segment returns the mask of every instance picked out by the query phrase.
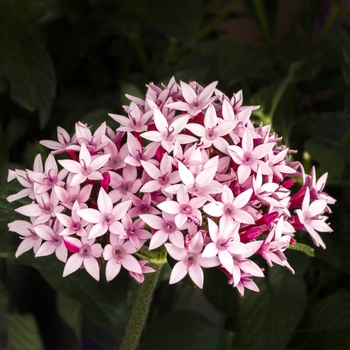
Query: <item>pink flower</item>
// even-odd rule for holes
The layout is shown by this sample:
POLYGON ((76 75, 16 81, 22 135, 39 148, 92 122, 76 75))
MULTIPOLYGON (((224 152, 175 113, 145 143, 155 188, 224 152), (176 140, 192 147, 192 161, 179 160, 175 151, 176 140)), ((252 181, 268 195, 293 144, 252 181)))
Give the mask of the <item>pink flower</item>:
POLYGON ((252 216, 246 210, 242 209, 246 206, 250 199, 253 191, 249 189, 241 193, 235 198, 234 197, 231 189, 225 186, 221 196, 221 202, 211 202, 205 205, 203 209, 207 214, 216 217, 223 217, 225 220, 225 222, 232 220, 240 223, 249 224, 254 224, 255 222, 252 216))
POLYGON ((42 238, 36 234, 31 223, 27 221, 20 220, 16 220, 8 224, 9 231, 15 232, 19 234, 22 241, 18 247, 15 253, 15 257, 18 258, 22 254, 27 251, 33 248, 35 255, 38 251, 42 242, 42 238))
POLYGON ((102 180, 103 178, 102 174, 98 170, 104 165, 105 165, 109 158, 110 154, 99 155, 92 157, 85 144, 86 143, 82 143, 81 148, 79 155, 79 162, 72 160, 59 160, 58 162, 66 169, 74 174, 71 184, 71 187, 82 183, 88 179, 91 180, 102 180))
POLYGON ((101 169, 101 171, 108 170, 115 170, 120 169, 125 167, 125 159, 128 154, 128 149, 126 144, 124 145, 119 149, 118 148, 115 143, 106 136, 102 134, 102 142, 106 143, 106 146, 104 148, 104 153, 109 154, 110 154, 110 156, 107 162, 101 169))
POLYGON ((223 189, 223 185, 213 179, 217 171, 218 158, 216 157, 210 160, 211 166, 206 167, 206 165, 204 165, 202 170, 196 175, 193 174, 190 169, 185 166, 182 162, 178 162, 179 175, 183 184, 173 185, 166 188, 166 191, 170 193, 176 193, 182 185, 184 186, 187 192, 193 195, 199 196, 206 197, 210 198, 210 194, 220 193, 223 189))
POLYGON ((203 288, 204 277, 202 267, 206 267, 206 268, 218 266, 220 263, 216 256, 212 257, 202 257, 201 253, 203 248, 203 237, 200 231, 194 235, 186 245, 184 250, 171 244, 167 243, 166 242, 165 246, 168 252, 171 257, 178 261, 173 268, 170 277, 170 284, 176 283, 185 277, 188 273, 192 280, 199 288, 203 288))
POLYGON ((129 194, 133 194, 137 193, 141 186, 142 182, 140 178, 138 178, 137 170, 135 166, 126 165, 122 171, 122 176, 115 172, 111 172, 111 180, 110 185, 113 190, 109 194, 113 202, 116 202, 120 200, 129 200, 129 194))
POLYGON ((157 205, 159 209, 169 214, 175 215, 175 222, 177 227, 181 228, 186 222, 189 219, 197 225, 201 225, 202 221, 202 217, 201 212, 197 209, 201 207, 208 199, 204 197, 198 197, 190 198, 184 186, 180 186, 180 188, 177 194, 177 201, 168 200, 161 203, 157 205))
POLYGON ((213 257, 218 256, 220 262, 228 272, 232 274, 234 265, 234 259, 232 254, 238 255, 249 254, 253 254, 254 252, 249 246, 239 242, 239 236, 238 231, 240 226, 238 222, 232 222, 230 221, 226 222, 220 221, 220 227, 217 226, 214 221, 208 218, 208 222, 209 234, 212 241, 208 244, 206 246, 203 252, 202 257, 213 257))
POLYGON ((119 220, 124 216, 129 209, 131 201, 122 202, 113 207, 113 204, 111 199, 101 186, 99 193, 97 201, 98 210, 90 208, 80 209, 76 211, 78 215, 82 218, 87 222, 94 224, 89 233, 89 239, 98 237, 103 235, 109 230, 112 234, 121 235, 125 234, 123 226, 119 220))
POLYGON ((172 151, 174 147, 175 141, 177 141, 181 144, 185 144, 196 141, 194 137, 180 133, 186 125, 189 117, 185 115, 179 117, 173 121, 170 125, 164 116, 158 108, 154 108, 154 121, 157 131, 149 131, 141 134, 142 137, 146 139, 151 141, 160 143, 164 149, 168 152, 172 151))
POLYGON ((224 121, 219 119, 216 114, 215 107, 211 103, 206 111, 204 119, 204 126, 199 124, 192 123, 186 124, 186 129, 190 130, 194 134, 202 138, 198 146, 199 147, 207 148, 213 145, 217 149, 223 153, 227 154, 227 148, 230 144, 222 137, 230 133, 237 123, 234 121, 224 121))
POLYGON ((61 187, 55 186, 54 189, 55 192, 57 197, 61 203, 62 205, 71 210, 75 202, 79 202, 78 203, 81 207, 87 202, 91 195, 91 193, 93 186, 90 184, 83 187, 79 185, 73 186, 69 186, 69 183, 67 183, 67 189, 65 189, 61 187))
POLYGON ((138 283, 143 283, 144 281, 144 274, 147 273, 151 273, 156 271, 152 268, 145 265, 149 262, 146 260, 139 260, 138 262, 140 265, 142 272, 142 274, 131 271, 129 271, 129 275, 135 279, 138 283))
POLYGON ((47 222, 47 221, 56 216, 56 213, 60 213, 65 208, 61 205, 59 205, 59 201, 53 190, 50 195, 46 192, 41 195, 35 195, 36 202, 32 202, 31 204, 25 205, 15 209, 16 212, 34 219, 33 224, 35 225, 47 222))
POLYGON ((138 274, 142 274, 142 270, 140 265, 136 258, 132 254, 138 250, 130 241, 126 241, 114 235, 110 235, 110 244, 106 244, 103 254, 104 259, 107 260, 106 269, 106 278, 108 282, 115 278, 119 273, 122 265, 125 269, 138 274))
POLYGON ((147 130, 147 122, 153 114, 151 110, 145 113, 142 112, 135 102, 131 102, 128 111, 128 118, 121 115, 115 114, 109 114, 109 116, 122 125, 118 129, 119 131, 130 132, 142 132, 147 130))
POLYGON ((50 153, 45 162, 45 172, 38 172, 27 170, 29 177, 36 183, 35 190, 36 194, 42 194, 53 188, 56 185, 61 186, 64 184, 62 180, 65 178, 68 172, 66 169, 62 169, 59 173, 58 170, 57 164, 53 155, 50 153))
MULTIPOLYGON (((144 229, 145 225, 144 221, 140 219, 133 221, 132 220, 128 214, 126 212, 121 219, 122 224, 124 228, 125 234, 125 238, 129 239, 134 246, 138 249, 140 249, 144 242, 151 238, 152 234, 148 231, 144 229)), ((122 235, 121 238, 124 238, 122 235)))
POLYGON ((57 213, 56 216, 58 220, 65 228, 61 230, 60 235, 62 236, 71 235, 75 234, 79 236, 87 236, 87 233, 84 228, 84 227, 89 223, 84 220, 82 220, 80 216, 77 214, 77 210, 81 209, 78 202, 76 201, 73 206, 72 209, 71 216, 65 215, 67 214, 57 213))
POLYGON ((134 167, 138 167, 141 166, 141 160, 146 161, 152 162, 153 164, 158 165, 158 162, 153 158, 159 145, 155 142, 148 143, 144 148, 135 136, 131 133, 127 133, 127 146, 129 154, 125 158, 125 163, 130 165, 134 167))
POLYGON ((97 128, 93 135, 92 134, 89 127, 85 124, 79 122, 75 124, 75 128, 77 141, 80 145, 85 144, 88 150, 91 154, 95 154, 104 148, 108 143, 108 141, 103 143, 102 140, 102 136, 106 134, 106 123, 104 122, 97 128))
POLYGON ((175 246, 180 248, 184 248, 184 237, 182 233, 176 225, 174 220, 175 216, 162 211, 162 218, 158 216, 154 215, 145 214, 140 216, 141 219, 153 229, 157 230, 152 236, 149 246, 150 250, 157 248, 164 244, 168 239, 175 246))
POLYGON ((93 133, 86 124, 77 123, 72 138, 62 127, 57 129, 58 142, 45 140, 40 143, 53 150, 43 165, 40 154, 34 159, 33 170, 9 170, 8 181, 16 179, 23 189, 8 197, 8 202, 29 196, 29 200, 15 211, 27 217, 27 221, 17 220, 9 224, 9 230, 17 233, 22 241, 16 252, 16 257, 33 248, 36 257, 54 254, 64 263, 63 277, 83 267, 94 279, 99 280, 101 259, 105 260, 107 282, 115 279, 123 266, 137 282, 143 283, 145 274, 154 271, 145 260, 138 260, 138 256, 146 256, 148 251, 165 246, 169 255, 177 261, 170 275, 170 283, 177 283, 188 273, 198 287, 203 288, 203 268, 216 267, 227 275, 230 283, 243 295, 246 288, 259 291, 253 277, 263 277, 263 270, 249 258, 257 254, 262 256, 269 266, 279 264, 293 271, 284 253, 289 246, 296 230, 308 230, 316 245, 325 246, 318 232, 332 232, 326 221, 335 200, 324 192, 327 173, 317 180, 314 167, 308 176, 299 162, 289 160, 288 155, 296 152, 281 144, 281 138, 271 131, 271 125, 254 126, 249 117, 256 106, 243 106, 242 90, 230 99, 216 88, 217 81, 203 87, 196 82, 177 84, 173 76, 168 83, 158 86, 149 82, 145 98, 126 95, 131 102, 122 108, 128 115, 110 115, 121 125, 115 132, 103 122, 93 133), (60 169, 55 156, 59 152, 60 156, 60 169), (301 188, 293 188, 296 182, 302 182, 301 188))
POLYGON ((258 252, 266 261, 269 266, 272 266, 272 261, 281 266, 286 266, 293 274, 294 271, 288 262, 286 257, 283 252, 290 246, 291 235, 283 235, 284 223, 283 217, 280 217, 277 223, 271 230, 265 239, 258 252))
POLYGON ((68 254, 68 251, 62 239, 59 235, 63 229, 63 225, 56 219, 52 227, 44 224, 38 225, 33 227, 33 229, 38 236, 44 240, 44 243, 40 247, 36 253, 34 257, 46 256, 55 253, 56 257, 62 262, 66 262, 68 254))
POLYGON ((211 97, 214 91, 218 81, 213 82, 204 88, 199 94, 188 84, 180 81, 182 95, 185 101, 179 101, 173 102, 166 104, 166 107, 184 111, 188 113, 193 116, 194 116, 206 109, 211 103, 217 99, 217 96, 211 97))
POLYGON ((100 273, 99 264, 97 259, 101 257, 103 250, 100 243, 95 243, 95 239, 87 239, 86 237, 82 237, 81 240, 73 237, 64 237, 63 240, 69 251, 74 252, 68 259, 65 265, 63 273, 63 277, 68 275, 83 267, 95 280, 99 280, 100 273))
POLYGON ((323 199, 319 199, 314 201, 310 204, 310 192, 308 188, 306 188, 305 196, 303 200, 302 207, 301 209, 297 209, 296 212, 300 221, 311 236, 316 246, 320 246, 325 249, 325 245, 321 237, 316 231, 325 232, 333 232, 333 231, 325 221, 326 218, 322 216, 327 205, 327 201, 323 199))
POLYGON ((180 181, 180 177, 177 171, 173 171, 171 161, 169 155, 165 154, 160 163, 160 167, 157 167, 151 163, 147 162, 141 160, 141 163, 144 169, 147 173, 153 180, 151 180, 145 183, 140 190, 142 192, 154 192, 158 190, 162 190, 162 193, 166 195, 166 192, 164 192, 164 189, 169 186, 180 181))
POLYGON ((259 166, 256 176, 253 179, 253 184, 254 194, 257 199, 263 203, 268 205, 272 207, 282 208, 286 206, 282 202, 283 199, 289 197, 290 191, 281 186, 277 183, 273 182, 267 182, 263 183, 263 179, 260 168, 259 166))
POLYGON ((261 144, 255 147, 254 146, 252 137, 247 129, 243 136, 242 143, 241 147, 234 145, 228 147, 228 151, 230 155, 235 163, 239 164, 237 172, 240 185, 245 182, 251 173, 251 171, 257 172, 258 166, 260 166, 262 174, 267 175, 272 174, 272 171, 262 158, 266 156, 272 149, 276 144, 272 143, 261 144))
MULTIPOLYGON (((327 204, 334 204, 336 200, 323 191, 325 186, 326 181, 328 176, 328 173, 323 174, 317 181, 316 176, 316 171, 315 167, 312 167, 311 171, 311 175, 306 177, 305 181, 305 185, 309 187, 310 191, 310 198, 313 199, 322 199, 327 201, 327 204)), ((327 205, 326 210, 327 212, 331 212, 331 211, 328 205, 327 205)))
POLYGON ((150 193, 145 193, 142 198, 140 198, 134 195, 130 194, 129 195, 130 200, 131 200, 134 207, 130 209, 129 214, 131 218, 137 217, 141 214, 154 214, 156 215, 160 213, 157 209, 152 206, 152 198, 150 193))
POLYGON ((44 145, 44 146, 53 150, 52 154, 57 154, 62 153, 67 150, 77 150, 80 148, 72 146, 76 144, 76 138, 74 134, 72 138, 71 138, 67 131, 62 128, 58 126, 57 129, 57 133, 58 143, 57 141, 45 140, 40 141, 40 144, 44 145))
MULTIPOLYGON (((26 171, 16 169, 15 171, 9 170, 7 181, 12 181, 15 177, 20 184, 24 187, 24 189, 15 194, 11 195, 7 197, 7 201, 11 202, 28 196, 31 200, 35 198, 34 187, 34 182, 29 176, 28 172, 26 171)), ((33 167, 33 171, 39 173, 43 173, 43 167, 42 160, 40 154, 35 157, 33 167)))

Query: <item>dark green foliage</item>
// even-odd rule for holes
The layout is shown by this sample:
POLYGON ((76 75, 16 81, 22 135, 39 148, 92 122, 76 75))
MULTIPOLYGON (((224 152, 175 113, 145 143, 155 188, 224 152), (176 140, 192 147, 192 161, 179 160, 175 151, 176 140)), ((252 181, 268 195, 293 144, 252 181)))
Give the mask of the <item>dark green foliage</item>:
POLYGON ((56 139, 56 127, 61 126, 71 132, 78 120, 95 127, 105 120, 113 129, 116 125, 106 113, 122 113, 122 104, 128 104, 125 93, 142 96, 149 81, 159 84, 175 76, 178 82, 193 79, 203 84, 219 79, 218 88, 229 95, 243 88, 244 105, 255 104, 262 107, 253 114, 254 122, 272 123, 275 131, 291 149, 299 149, 295 159, 303 163, 307 171, 315 164, 319 175, 328 171, 327 193, 338 199, 330 219, 334 233, 321 235, 327 246, 326 251, 316 248, 314 258, 312 250, 304 247, 312 244, 310 237, 300 236, 300 251, 288 251, 288 257, 296 275, 279 266, 265 269, 266 278, 255 278, 261 293, 246 292, 243 298, 227 282, 227 277, 215 268, 205 271, 204 293, 211 308, 215 308, 220 316, 218 323, 203 315, 205 308, 197 307, 199 312, 190 311, 195 295, 191 282, 183 282, 176 286, 168 286, 169 269, 165 268, 157 289, 140 349, 321 349, 350 348, 350 116, 350 31, 346 19, 350 10, 340 1, 306 1, 290 21, 291 27, 286 35, 277 42, 279 7, 283 1, 255 0, 124 0, 109 1, 99 0, 14 1, 0 1, 0 238, 1 278, 0 298, 1 316, 7 320, 13 345, 40 344, 37 325, 30 314, 21 315, 10 301, 11 310, 7 309, 9 285, 14 277, 7 265, 18 264, 35 269, 58 294, 59 315, 67 321, 63 305, 71 305, 74 318, 69 324, 82 347, 93 347, 86 338, 105 348, 118 347, 139 287, 125 272, 111 283, 95 281, 83 270, 62 279, 63 264, 53 257, 34 259, 32 252, 26 253, 14 262, 13 256, 18 242, 16 235, 9 233, 5 224, 17 218, 12 211, 24 202, 7 203, 6 196, 19 190, 14 183, 6 184, 7 168, 32 168, 34 156, 40 151, 47 152, 37 142, 43 139, 56 139), (223 21, 242 17, 255 21, 261 33, 260 46, 221 40, 223 21), (32 331, 15 332, 15 324, 32 331), (239 3, 245 8, 242 15, 239 3))

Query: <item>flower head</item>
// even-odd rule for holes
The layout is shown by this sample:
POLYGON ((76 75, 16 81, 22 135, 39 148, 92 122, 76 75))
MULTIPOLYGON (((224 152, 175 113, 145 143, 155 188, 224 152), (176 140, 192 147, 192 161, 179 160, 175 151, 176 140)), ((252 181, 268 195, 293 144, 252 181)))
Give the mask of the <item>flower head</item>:
POLYGON ((243 296, 245 289, 260 291, 254 281, 256 277, 264 277, 263 267, 252 261, 253 255, 260 255, 268 266, 279 264, 294 272, 285 252, 298 236, 298 230, 308 232, 316 245, 326 248, 320 233, 333 232, 326 220, 335 200, 324 191, 327 173, 316 179, 315 167, 308 176, 299 162, 290 159, 294 151, 281 144, 282 138, 271 132, 271 125, 254 126, 249 117, 256 106, 243 106, 243 94, 240 90, 230 98, 216 88, 216 81, 204 87, 194 81, 178 84, 173 76, 167 84, 157 85, 149 82, 144 98, 126 95, 130 103, 123 108, 126 115, 109 114, 120 126, 114 131, 104 122, 94 131, 80 122, 75 125, 75 134, 71 136, 61 127, 56 128, 58 141, 45 140, 40 143, 52 150, 44 164, 39 154, 35 159, 32 170, 9 170, 8 181, 17 180, 23 189, 6 197, 9 201, 28 200, 15 210, 28 220, 15 220, 8 224, 9 231, 17 233, 21 241, 15 253, 16 258, 31 250, 37 258, 53 254, 64 263, 63 277, 83 268, 96 280, 100 280, 101 266, 107 281, 114 280, 123 267, 138 283, 144 282, 144 273, 153 273, 153 269, 147 265, 158 254, 157 249, 166 251, 176 262, 170 274, 170 283, 177 283, 188 274, 196 286, 202 288, 204 284, 203 268, 216 268, 227 275, 228 281, 243 296))

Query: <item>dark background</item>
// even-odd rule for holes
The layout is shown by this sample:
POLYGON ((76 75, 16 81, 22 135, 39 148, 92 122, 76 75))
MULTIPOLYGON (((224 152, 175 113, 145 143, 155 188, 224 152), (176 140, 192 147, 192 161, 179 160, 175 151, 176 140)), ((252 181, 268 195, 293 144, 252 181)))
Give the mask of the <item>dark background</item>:
MULTIPOLYGON (((6 224, 15 218, 12 210, 20 205, 7 203, 6 196, 18 190, 15 184, 5 182, 8 168, 30 169, 36 154, 40 152, 45 157, 48 151, 37 142, 43 139, 56 139, 56 127, 61 126, 72 133, 77 120, 95 126, 106 120, 111 127, 117 126, 106 113, 122 113, 122 104, 128 104, 124 94, 144 96, 146 82, 165 83, 174 75, 177 81, 195 80, 204 85, 218 79, 218 88, 229 96, 243 88, 244 104, 262 105, 253 116, 255 122, 271 123, 288 147, 299 150, 295 158, 301 161, 307 171, 316 164, 318 175, 329 172, 326 191, 337 200, 330 218, 334 232, 322 236, 327 246, 325 251, 317 248, 312 258, 300 252, 288 251, 288 259, 296 271, 295 275, 277 265, 266 271, 266 278, 258 281, 260 293, 247 292, 243 299, 227 283, 225 276, 210 270, 206 273, 204 291, 198 291, 189 280, 174 286, 168 286, 169 267, 164 269, 155 295, 147 325, 140 347, 150 349, 168 348, 203 349, 255 348, 326 349, 350 348, 350 133, 349 102, 350 70, 349 1, 313 0, 286 1, 242 0, 238 1, 218 0, 87 0, 19 1, 1 0, 0 5, 0 248, 1 264, 0 313, 3 329, 0 347, 11 343, 14 348, 37 348, 40 333, 44 348, 113 348, 120 343, 138 286, 123 274, 111 283, 97 283, 81 271, 62 280, 62 264, 53 258, 35 259, 30 251, 15 261, 13 253, 18 243, 16 235, 8 233, 6 224)), ((302 242, 312 245, 310 238, 300 236, 302 242)))

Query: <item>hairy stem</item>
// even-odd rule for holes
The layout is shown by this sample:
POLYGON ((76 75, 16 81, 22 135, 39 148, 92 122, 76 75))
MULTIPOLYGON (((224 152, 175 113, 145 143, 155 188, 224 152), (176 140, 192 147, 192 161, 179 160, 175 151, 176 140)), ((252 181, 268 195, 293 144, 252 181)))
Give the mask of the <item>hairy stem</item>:
POLYGON ((160 272, 165 262, 166 261, 161 261, 156 263, 150 263, 149 266, 155 269, 155 272, 145 275, 145 279, 142 285, 135 305, 133 310, 121 345, 120 350, 133 350, 137 348, 149 311, 150 305, 160 272))

